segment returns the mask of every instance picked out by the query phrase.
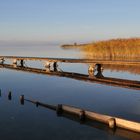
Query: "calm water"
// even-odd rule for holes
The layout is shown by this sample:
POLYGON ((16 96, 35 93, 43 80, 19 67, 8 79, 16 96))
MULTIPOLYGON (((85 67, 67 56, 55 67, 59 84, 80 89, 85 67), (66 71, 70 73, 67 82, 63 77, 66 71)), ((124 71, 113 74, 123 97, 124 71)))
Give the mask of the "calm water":
MULTIPOLYGON (((72 118, 62 117, 58 117, 55 112, 45 108, 41 107, 37 107, 29 102, 25 102, 25 105, 20 105, 19 100, 20 95, 24 94, 26 98, 40 101, 42 102, 56 105, 60 103, 84 108, 85 109, 97 112, 124 118, 140 122, 140 91, 125 88, 103 85, 95 83, 90 83, 78 80, 67 78, 37 74, 30 73, 11 70, 9 70, 1 67, 0 72, 0 87, 2 91, 2 94, 0 98, 0 138, 3 140, 7 140, 11 139, 16 140, 25 140, 29 139, 38 140, 43 139, 56 140, 56 139, 60 140, 64 139, 71 140, 75 140, 79 139, 84 140, 90 139, 105 140, 121 140, 125 139, 126 133, 123 138, 122 135, 110 133, 102 129, 102 127, 98 127, 93 124, 91 126, 87 124, 81 124, 75 120, 72 120, 72 118), (12 100, 8 100, 8 92, 10 89, 12 92, 12 100)), ((58 46, 52 45, 48 46, 0 46, 0 55, 7 55, 30 56, 53 57, 57 57, 80 58, 82 57, 78 51, 79 50, 63 50, 58 46)), ((109 68, 104 68, 103 74, 108 77, 115 77, 124 79, 139 80, 140 79, 139 68, 132 67, 133 71, 126 68, 113 69, 109 68), (135 69, 138 71, 134 71, 135 69)), ((65 71, 77 72, 87 74, 88 64, 63 64, 59 63, 59 68, 65 71)), ((28 62, 25 64, 28 66, 39 67, 43 68, 43 62, 34 62, 30 63, 28 62)))

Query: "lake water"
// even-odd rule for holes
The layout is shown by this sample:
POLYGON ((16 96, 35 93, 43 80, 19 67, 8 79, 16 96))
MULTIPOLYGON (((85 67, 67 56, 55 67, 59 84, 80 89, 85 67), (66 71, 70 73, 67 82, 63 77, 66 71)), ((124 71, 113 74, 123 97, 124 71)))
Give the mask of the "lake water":
MULTIPOLYGON (((33 104, 26 101, 24 105, 20 105, 19 99, 20 95, 24 94, 25 98, 35 100, 46 103, 54 105, 61 104, 65 104, 70 105, 100 113, 111 115, 134 121, 140 122, 140 91, 138 90, 131 89, 100 84, 87 82, 64 77, 50 76, 38 74, 17 71, 4 68, 0 68, 0 87, 2 92, 0 99, 0 138, 3 140, 7 140, 11 139, 16 140, 32 140, 30 139, 37 140, 43 139, 56 140, 60 140, 64 139, 69 140, 78 140, 76 139, 85 140, 91 139, 98 140, 123 140, 128 138, 135 139, 135 134, 130 136, 129 137, 129 133, 113 133, 108 130, 104 130, 100 125, 83 123, 82 124, 72 118, 62 116, 60 117, 57 116, 55 111, 50 110, 42 107, 37 107, 33 104), (8 100, 8 92, 12 90, 12 100, 8 100)), ((81 53, 77 50, 64 50, 59 47, 59 45, 37 46, 4 46, 0 45, 0 55, 32 56, 41 57, 53 57, 82 58, 81 53)), ((140 76, 139 67, 125 67, 105 67, 103 73, 104 76, 109 77, 119 78, 140 81, 140 76)), ((75 72, 84 74, 88 74, 88 64, 69 64, 59 63, 59 69, 64 71, 75 72)), ((27 62, 26 65, 31 67, 38 67, 43 68, 43 62, 27 62)), ((6 61, 5 63, 11 63, 6 61)))

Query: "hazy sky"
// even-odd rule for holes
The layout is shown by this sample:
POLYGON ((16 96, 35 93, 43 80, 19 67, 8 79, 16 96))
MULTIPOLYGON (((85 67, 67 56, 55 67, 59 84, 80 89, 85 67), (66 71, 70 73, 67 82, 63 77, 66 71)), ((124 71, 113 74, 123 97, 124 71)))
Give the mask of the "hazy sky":
POLYGON ((99 39, 117 38, 124 37, 140 37, 140 0, 0 0, 0 40, 25 41, 67 41, 65 42, 72 41, 91 41, 99 39))

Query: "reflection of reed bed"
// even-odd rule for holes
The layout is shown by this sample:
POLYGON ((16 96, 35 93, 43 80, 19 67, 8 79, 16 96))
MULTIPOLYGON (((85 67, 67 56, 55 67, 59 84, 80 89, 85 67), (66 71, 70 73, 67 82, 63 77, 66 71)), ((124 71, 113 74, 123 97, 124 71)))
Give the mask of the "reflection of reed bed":
POLYGON ((91 57, 103 57, 114 58, 118 57, 125 58, 136 58, 140 56, 140 39, 117 39, 115 40, 101 41, 86 45, 83 46, 85 47, 81 47, 81 49, 85 54, 89 53, 87 54, 91 57))
POLYGON ((103 67, 106 69, 108 69, 112 71, 121 72, 128 72, 134 74, 140 74, 140 66, 136 65, 138 66, 134 66, 130 65, 132 66, 128 65, 104 65, 103 67))

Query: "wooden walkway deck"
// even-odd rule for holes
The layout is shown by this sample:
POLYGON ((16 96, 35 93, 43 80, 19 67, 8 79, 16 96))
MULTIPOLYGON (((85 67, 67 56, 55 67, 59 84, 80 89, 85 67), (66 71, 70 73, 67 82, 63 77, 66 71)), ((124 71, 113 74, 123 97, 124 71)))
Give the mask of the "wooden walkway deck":
POLYGON ((136 90, 140 90, 140 81, 127 80, 125 79, 113 78, 107 77, 91 76, 84 74, 77 73, 71 72, 65 72, 57 71, 49 70, 51 71, 46 71, 46 69, 41 69, 28 67, 24 67, 18 66, 14 67, 13 65, 7 64, 0 64, 1 69, 2 68, 5 68, 14 70, 19 71, 27 72, 39 74, 55 76, 71 78, 73 79, 87 82, 96 83, 112 86, 115 86, 124 88, 128 88, 136 90))
POLYGON ((106 60, 90 59, 79 59, 63 58, 57 58, 41 57, 29 57, 13 56, 0 56, 0 60, 16 60, 18 61, 23 60, 28 61, 26 60, 38 61, 42 61, 57 62, 72 63, 88 63, 103 64, 110 64, 125 65, 140 65, 140 61, 129 61, 113 60, 106 60))

